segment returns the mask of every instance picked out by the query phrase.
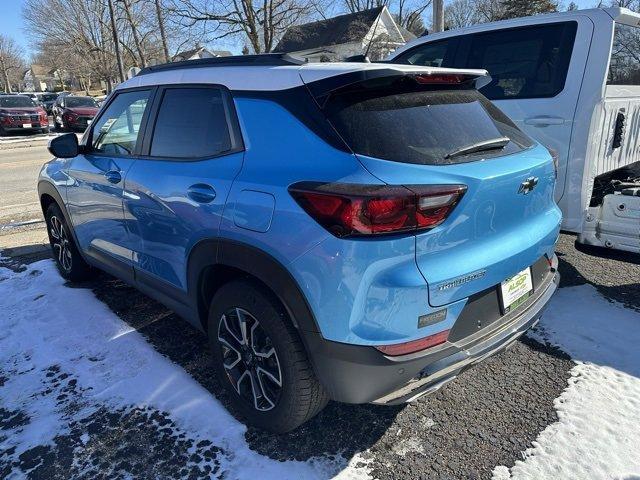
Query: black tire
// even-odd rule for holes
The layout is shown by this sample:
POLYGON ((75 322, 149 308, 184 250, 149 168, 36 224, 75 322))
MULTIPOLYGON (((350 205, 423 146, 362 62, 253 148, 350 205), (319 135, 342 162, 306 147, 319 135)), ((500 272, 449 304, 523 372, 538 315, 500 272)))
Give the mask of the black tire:
POLYGON ((329 399, 324 389, 315 376, 304 347, 284 308, 270 292, 260 285, 249 280, 237 280, 222 286, 213 298, 208 319, 208 331, 214 359, 214 370, 220 382, 228 392, 234 406, 249 424, 276 433, 283 433, 293 430, 320 412, 326 405, 329 399), (233 328, 241 339, 241 331, 229 325, 245 323, 247 344, 234 343, 238 350, 223 343, 233 328), (246 363, 241 355, 234 353, 244 348, 244 354, 254 359, 246 363), (241 310, 244 321, 238 321, 237 308, 241 310), (242 379, 245 374, 239 375, 243 368, 248 373, 248 377, 242 379), (229 365, 238 364, 232 369, 225 369, 225 363, 229 365), (236 383, 238 390, 234 386, 233 377, 241 379, 236 383), (275 352, 263 358, 271 349, 275 352), (278 388, 276 381, 278 376, 281 384, 278 388), (272 376, 265 375, 264 371, 270 371, 272 376), (256 394, 256 389, 265 395, 256 394), (260 338, 254 341, 254 336, 260 338), (259 370, 261 364, 264 368, 259 370))
POLYGON ((5 136, 6 134, 6 132, 3 127, 0 126, 0 136, 5 136))
POLYGON ((54 260, 59 271, 62 277, 69 281, 76 282, 86 280, 95 275, 95 270, 87 264, 80 254, 75 243, 73 236, 62 212, 57 204, 53 203, 46 210, 45 218, 47 226, 47 230, 54 260))

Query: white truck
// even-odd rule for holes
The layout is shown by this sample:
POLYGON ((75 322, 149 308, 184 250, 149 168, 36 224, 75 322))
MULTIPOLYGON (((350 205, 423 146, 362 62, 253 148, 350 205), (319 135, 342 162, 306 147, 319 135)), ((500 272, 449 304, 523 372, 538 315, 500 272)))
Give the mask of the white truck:
POLYGON ((493 79, 480 90, 509 116, 520 128, 549 148, 557 158, 558 178, 555 195, 563 214, 563 230, 577 233, 579 243, 635 252, 640 251, 640 14, 621 8, 603 8, 548 14, 490 23, 428 35, 414 40, 392 54, 388 62, 460 68, 484 68, 493 79))

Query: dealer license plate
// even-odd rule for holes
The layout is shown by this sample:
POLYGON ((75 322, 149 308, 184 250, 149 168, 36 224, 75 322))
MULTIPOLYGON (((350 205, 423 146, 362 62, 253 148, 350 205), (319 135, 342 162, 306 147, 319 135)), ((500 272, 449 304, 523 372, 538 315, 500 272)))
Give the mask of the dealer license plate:
POLYGON ((22 128, 32 128, 32 124, 30 123, 24 123, 26 124, 22 124, 22 128))
POLYGON ((532 276, 530 267, 526 268, 512 277, 502 282, 500 287, 501 297, 501 304, 504 315, 512 311, 525 302, 533 292, 532 276))

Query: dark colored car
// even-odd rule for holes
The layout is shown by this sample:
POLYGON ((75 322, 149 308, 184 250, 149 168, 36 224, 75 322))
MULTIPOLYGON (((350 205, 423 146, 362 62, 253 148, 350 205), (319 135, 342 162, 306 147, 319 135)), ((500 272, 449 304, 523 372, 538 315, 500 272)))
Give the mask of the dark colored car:
POLYGON ((84 130, 92 121, 99 109, 98 105, 92 97, 68 95, 66 96, 59 96, 55 102, 52 111, 54 125, 57 130, 84 130))
POLYGON ((43 133, 49 132, 49 127, 47 114, 44 108, 38 105, 29 97, 22 95, 0 95, 0 135, 4 135, 9 132, 22 131, 40 131, 43 133))
POLYGON ((42 93, 38 95, 39 99, 43 107, 44 107, 48 114, 52 114, 53 105, 58 97, 58 94, 54 93, 42 93))

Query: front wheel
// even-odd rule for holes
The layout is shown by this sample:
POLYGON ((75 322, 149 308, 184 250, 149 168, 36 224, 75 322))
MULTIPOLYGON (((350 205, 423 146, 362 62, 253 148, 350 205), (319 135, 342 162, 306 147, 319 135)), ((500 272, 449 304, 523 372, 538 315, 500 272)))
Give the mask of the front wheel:
POLYGON ((328 402, 328 395, 316 378, 302 343, 286 312, 270 292, 260 285, 249 280, 233 281, 221 287, 212 300, 209 316, 208 329, 210 342, 214 352, 214 370, 219 380, 229 393, 233 403, 250 424, 277 433, 283 433, 294 429, 320 412, 328 402))
POLYGON ((57 204, 52 203, 47 209, 45 214, 48 234, 53 256, 61 276, 67 280, 75 282, 85 280, 93 276, 94 270, 84 261, 79 252, 62 212, 57 204))

